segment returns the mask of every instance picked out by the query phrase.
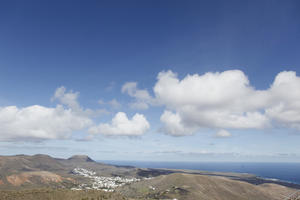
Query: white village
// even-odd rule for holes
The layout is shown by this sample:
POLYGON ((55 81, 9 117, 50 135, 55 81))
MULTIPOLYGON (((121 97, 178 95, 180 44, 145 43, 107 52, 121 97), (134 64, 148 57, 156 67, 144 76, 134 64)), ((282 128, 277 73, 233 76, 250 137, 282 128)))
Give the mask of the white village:
POLYGON ((82 168, 76 168, 72 170, 72 173, 75 174, 83 176, 87 178, 91 179, 91 183, 87 184, 88 183, 78 185, 78 187, 71 188, 71 190, 91 190, 89 189, 98 190, 102 190, 108 192, 113 192, 116 187, 119 187, 129 183, 136 182, 140 181, 142 179, 132 178, 123 178, 118 176, 114 177, 110 177, 98 176, 97 177, 96 172, 82 168))

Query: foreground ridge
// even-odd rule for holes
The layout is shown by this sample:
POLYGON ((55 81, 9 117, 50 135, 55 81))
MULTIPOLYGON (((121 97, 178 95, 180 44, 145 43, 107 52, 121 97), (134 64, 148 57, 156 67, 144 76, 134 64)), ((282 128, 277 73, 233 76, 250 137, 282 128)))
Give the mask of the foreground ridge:
POLYGON ((298 190, 294 192, 284 198, 284 200, 299 200, 300 198, 300 190, 298 190))

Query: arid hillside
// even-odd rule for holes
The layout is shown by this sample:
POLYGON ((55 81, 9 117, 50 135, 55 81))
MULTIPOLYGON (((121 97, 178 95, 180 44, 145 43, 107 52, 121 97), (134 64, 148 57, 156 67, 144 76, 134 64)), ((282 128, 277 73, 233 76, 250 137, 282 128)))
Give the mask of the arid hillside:
POLYGON ((176 173, 173 174, 160 176, 153 179, 147 180, 122 187, 116 190, 126 197, 142 199, 163 199, 202 200, 248 200, 252 199, 259 200, 279 200, 296 190, 287 187, 275 184, 267 184, 255 185, 245 182, 228 179, 230 178, 212 176, 176 173))
POLYGON ((101 163, 97 163, 87 156, 81 155, 77 155, 67 159, 59 159, 44 155, 35 155, 33 156, 21 155, 15 156, 0 156, 0 200, 15 200, 24 199, 28 200, 53 199, 73 200, 104 199, 154 199, 203 200, 279 200, 299 189, 299 185, 292 184, 283 182, 263 179, 250 174, 208 172, 192 170, 150 169, 144 168, 126 167, 109 165, 101 163))
POLYGON ((74 168, 78 167, 92 170, 99 175, 107 177, 114 176, 135 177, 136 175, 137 169, 133 167, 119 167, 95 162, 87 156, 83 155, 77 155, 67 159, 61 159, 53 158, 47 155, 38 154, 33 156, 24 155, 8 156, 0 156, 0 189, 30 189, 47 187, 56 188, 70 188, 82 183, 89 181, 87 178, 73 174, 74 168))

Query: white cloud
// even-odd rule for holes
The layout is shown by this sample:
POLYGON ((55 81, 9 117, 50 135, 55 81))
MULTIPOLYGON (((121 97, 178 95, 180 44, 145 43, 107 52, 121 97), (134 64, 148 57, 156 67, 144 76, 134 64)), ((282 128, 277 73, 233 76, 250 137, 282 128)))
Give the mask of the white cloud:
POLYGON ((70 137, 72 131, 80 130, 89 126, 92 122, 89 118, 77 114, 72 111, 72 109, 66 109, 59 105, 54 108, 50 108, 37 105, 20 108, 15 107, 17 106, 0 107, 0 140, 15 140, 33 140, 56 139, 64 139, 70 137))
POLYGON ((78 96, 79 96, 79 92, 74 92, 72 91, 66 92, 66 88, 64 86, 60 86, 62 87, 57 88, 53 97, 52 96, 52 101, 57 100, 62 104, 67 106, 73 109, 74 110, 79 110, 80 108, 79 104, 77 100, 78 96))
POLYGON ((171 71, 164 72, 160 72, 158 76, 158 80, 154 87, 154 91, 157 99, 162 103, 171 108, 176 108, 179 106, 184 106, 188 105, 203 108, 219 108, 226 107, 236 112, 247 110, 254 111, 264 106, 268 98, 267 94, 263 91, 257 91, 252 87, 250 85, 248 79, 242 71, 236 70, 233 70, 220 73, 207 73, 201 76, 197 74, 191 75, 187 75, 184 79, 180 80, 178 79, 176 74, 171 71), (248 101, 243 101, 246 97, 248 101))
POLYGON ((129 136, 138 136, 144 134, 150 127, 149 123, 145 117, 141 114, 136 114, 131 118, 133 119, 128 119, 127 115, 126 114, 122 112, 118 112, 114 117, 111 122, 112 123, 102 123, 97 126, 94 126, 89 129, 89 133, 94 134, 112 135, 129 136))
POLYGON ((65 87, 64 86, 60 86, 62 87, 57 88, 52 98, 51 97, 51 101, 55 101, 56 100, 62 105, 66 106, 66 107, 71 109, 73 113, 75 113, 78 115, 89 117, 100 115, 104 113, 108 113, 109 112, 103 109, 100 110, 84 109, 80 106, 79 101, 78 103, 79 92, 74 92, 71 90, 67 91, 65 87))
POLYGON ((290 127, 295 128, 300 130, 300 77, 296 76, 296 72, 287 72, 286 71, 279 73, 276 77, 274 82, 271 86, 270 90, 269 90, 272 96, 272 105, 266 109, 266 115, 274 120, 274 125, 282 125, 286 127, 290 127))
POLYGON ((135 101, 129 104, 131 108, 136 109, 148 109, 149 107, 149 103, 150 105, 153 100, 151 96, 150 96, 147 90, 144 90, 138 89, 137 84, 136 82, 128 82, 123 85, 121 91, 123 92, 121 93, 126 93, 130 96, 136 99, 135 100, 135 101))
POLYGON ((164 126, 163 131, 168 134, 175 136, 180 136, 192 134, 195 130, 195 128, 187 126, 184 125, 182 121, 181 116, 177 113, 175 113, 175 114, 170 111, 166 110, 168 111, 164 111, 164 112, 161 116, 160 120, 164 123, 164 126))
POLYGON ((220 138, 227 138, 232 136, 231 133, 226 130, 222 129, 218 131, 215 135, 215 137, 220 138))
MULTIPOLYGON (((235 128, 239 129, 258 128, 263 128, 269 125, 268 117, 257 111, 262 108, 268 100, 268 94, 263 91, 258 91, 251 87, 247 78, 242 71, 234 70, 221 73, 207 73, 201 76, 197 74, 191 75, 187 75, 184 79, 179 80, 176 74, 170 71, 159 73, 157 82, 154 87, 154 91, 157 101, 164 105, 170 110, 174 110, 181 120, 177 127, 181 127, 182 132, 178 131, 175 135, 191 134, 191 130, 195 131, 199 128, 203 127, 207 128, 235 128)), ((172 131, 168 134, 175 134, 172 131)), ((170 125, 165 123, 165 127, 170 125)), ((170 128, 164 128, 168 131, 170 128)))
MULTIPOLYGON (((166 111, 162 114, 161 119, 164 125, 163 129, 166 133, 177 136, 180 135, 189 135, 201 128, 224 129, 262 129, 276 125, 300 129, 300 91, 300 78, 296 76, 296 72, 282 72, 278 74, 269 89, 265 90, 257 90, 251 86, 247 77, 241 70, 231 70, 220 73, 219 72, 213 73, 209 72, 202 75, 195 74, 187 76, 180 80, 175 73, 171 71, 161 72, 158 74, 157 81, 154 87, 155 101, 166 107, 166 111)), ((134 89, 136 85, 130 85, 134 89)))
POLYGON ((150 99, 150 95, 149 94, 146 90, 142 90, 137 88, 137 83, 135 82, 129 82, 125 83, 122 87, 122 91, 123 93, 127 92, 130 96, 135 97, 139 99, 146 99, 146 100, 150 99))
POLYGON ((0 140, 5 141, 31 140, 62 139, 69 138, 73 131, 81 130, 89 126, 93 123, 89 116, 94 112, 88 109, 84 110, 81 108, 77 100, 79 93, 77 92, 66 92, 65 87, 61 87, 56 90, 52 100, 57 100, 62 104, 59 104, 55 107, 47 107, 39 105, 34 105, 21 108, 14 106, 0 107, 0 140))

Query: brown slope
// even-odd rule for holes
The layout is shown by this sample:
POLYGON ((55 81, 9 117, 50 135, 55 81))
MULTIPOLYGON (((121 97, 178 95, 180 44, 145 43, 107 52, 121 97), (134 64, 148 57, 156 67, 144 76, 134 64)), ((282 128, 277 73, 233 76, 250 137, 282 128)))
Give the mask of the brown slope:
POLYGON ((8 156, 0 156, 0 188, 6 188, 13 189, 12 186, 21 187, 35 187, 39 185, 44 186, 49 186, 50 182, 54 186, 60 187, 61 184, 68 185, 79 182, 86 181, 80 176, 72 174, 72 170, 77 167, 79 167, 95 171, 98 174, 104 176, 120 175, 121 176, 132 176, 136 175, 136 168, 128 168, 118 167, 101 163, 97 163, 87 156, 83 155, 79 155, 73 156, 68 159, 61 159, 53 158, 47 155, 38 154, 33 156, 24 155, 8 156))
POLYGON ((70 170, 66 169, 64 165, 55 159, 47 155, 38 154, 33 156, 24 155, 10 156, 0 156, 0 178, 2 182, 0 186, 1 189, 12 189, 20 187, 25 188, 39 187, 48 186, 60 186, 68 184, 72 184, 73 180, 68 177, 63 177, 62 175, 65 171, 67 174, 70 170))
POLYGON ((52 171, 63 170, 65 167, 60 162, 53 158, 47 155, 37 154, 38 155, 30 156, 26 155, 8 156, 0 156, 0 174, 7 174, 24 172, 29 171, 39 171, 43 170, 48 171, 52 171))
POLYGON ((25 172, 18 174, 14 174, 6 177, 7 181, 14 186, 20 186, 26 183, 30 183, 34 182, 34 178, 36 178, 35 182, 36 181, 40 181, 38 182, 47 184, 52 182, 55 183, 61 183, 63 180, 63 178, 57 174, 46 171, 35 171, 31 172, 25 172))
POLYGON ((273 184, 259 186, 240 181, 232 180, 228 178, 202 175, 182 174, 175 173, 177 174, 164 175, 127 186, 119 189, 119 192, 127 197, 144 199, 148 198, 159 199, 174 199, 195 200, 193 199, 202 200, 248 200, 252 199, 259 200, 264 200, 279 199, 283 197, 280 195, 286 195, 294 190, 286 187, 273 184))

